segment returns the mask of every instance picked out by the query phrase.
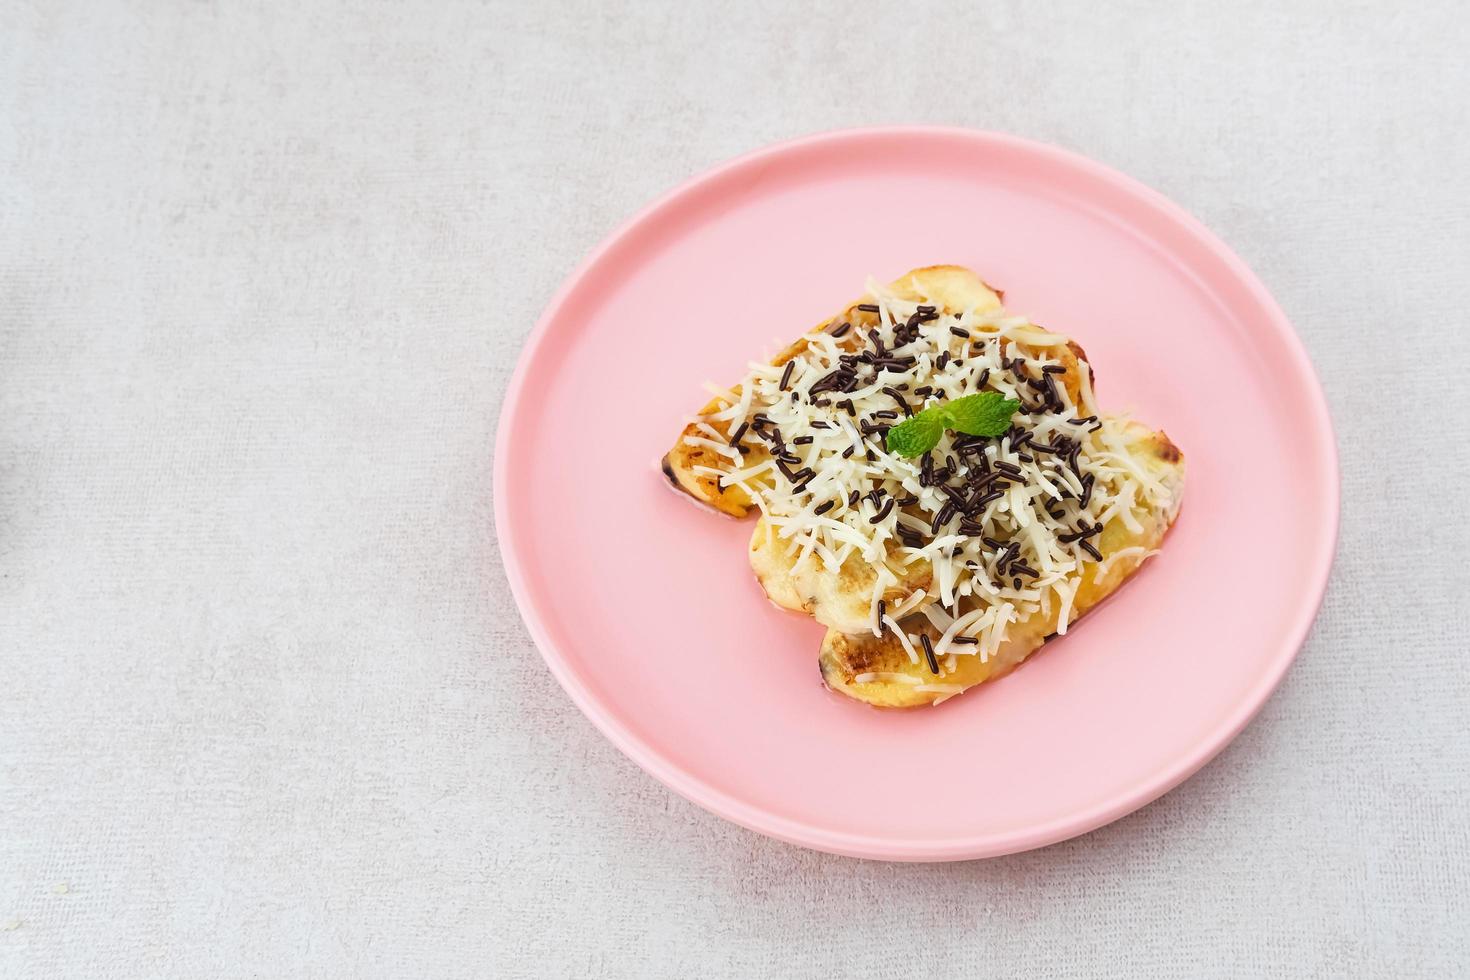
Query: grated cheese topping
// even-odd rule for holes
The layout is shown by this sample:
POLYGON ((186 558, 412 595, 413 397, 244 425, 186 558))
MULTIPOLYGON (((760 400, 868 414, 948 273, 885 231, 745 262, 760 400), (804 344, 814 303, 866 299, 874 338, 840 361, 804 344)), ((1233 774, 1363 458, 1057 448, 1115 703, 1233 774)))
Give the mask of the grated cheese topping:
MULTIPOLYGON (((918 635, 910 637, 899 621, 920 612, 939 637, 932 650, 953 671, 954 656, 996 657, 1011 627, 1038 615, 1057 616, 1056 632, 1065 634, 1083 574, 1092 567, 1099 582, 1115 560, 1153 554, 1134 547, 1105 558, 1096 548, 1097 535, 1114 520, 1136 534, 1140 516, 1172 507, 1170 490, 1132 457, 1124 440, 1128 418, 1097 412, 1088 364, 1076 358, 1068 339, 1003 310, 955 310, 901 298, 870 280, 868 315, 808 334, 778 363, 754 363, 735 389, 707 386, 716 397, 716 409, 700 417, 686 441, 715 451, 729 466, 693 468, 746 491, 799 570, 816 562, 834 575, 849 561, 867 562, 876 572, 869 613, 875 636, 891 629, 913 663, 921 660, 918 635), (886 429, 931 404, 989 390, 1022 402, 1008 433, 993 439, 946 432, 928 458, 906 459, 885 450, 886 429), (933 584, 911 595, 893 595, 904 567, 928 561, 933 584), (1064 380, 1074 379, 1080 397, 1074 401, 1064 380)), ((925 687, 947 695, 946 684, 925 687)))

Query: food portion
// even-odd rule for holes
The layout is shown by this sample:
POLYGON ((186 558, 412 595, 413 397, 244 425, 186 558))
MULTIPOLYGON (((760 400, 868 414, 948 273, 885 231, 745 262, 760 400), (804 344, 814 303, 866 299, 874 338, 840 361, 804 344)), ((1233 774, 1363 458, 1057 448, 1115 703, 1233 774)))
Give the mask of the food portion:
POLYGON ((722 390, 691 420, 662 465, 674 486, 731 517, 758 515, 748 557, 759 582, 775 605, 810 614, 829 629, 820 652, 821 675, 831 689, 873 705, 897 708, 934 703, 1007 672, 1120 586, 1159 546, 1178 512, 1184 472, 1183 456, 1163 433, 1097 409, 1091 367, 1077 343, 1005 311, 1000 296, 966 268, 941 266, 917 270, 886 286, 869 283, 869 293, 765 363, 754 363, 738 385, 722 390))

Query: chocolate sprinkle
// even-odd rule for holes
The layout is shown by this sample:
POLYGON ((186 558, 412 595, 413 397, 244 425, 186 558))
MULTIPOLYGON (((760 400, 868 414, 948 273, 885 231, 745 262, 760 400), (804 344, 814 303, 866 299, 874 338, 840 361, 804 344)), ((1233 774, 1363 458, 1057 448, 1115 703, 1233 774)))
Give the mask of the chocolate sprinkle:
POLYGON ((1054 374, 1045 374, 1044 377, 1046 390, 1051 406, 1057 410, 1061 410, 1063 406, 1063 402, 1056 384, 1054 374))
POLYGON ((1004 496, 1004 492, 1000 490, 995 490, 974 502, 972 506, 974 511, 978 511, 990 503, 1004 496))
POLYGON ((927 661, 930 671, 937 676, 939 674, 939 670, 931 641, 926 633, 921 633, 919 636, 927 661))
POLYGON ((900 392, 892 386, 885 386, 880 390, 894 399, 906 416, 912 416, 913 412, 900 392))
POLYGON ((1057 540, 1062 543, 1070 543, 1083 540, 1101 533, 1103 527, 1100 523, 1089 526, 1084 522, 1078 521, 1076 525, 1078 530, 1076 532, 1057 535, 1057 540))
POLYGON ((1006 548, 997 560, 996 566, 998 574, 1004 574, 1005 568, 1008 563, 1016 558, 1020 550, 1020 545, 1012 541, 1006 548))
POLYGON ((796 365, 795 359, 788 361, 778 384, 778 388, 783 391, 787 390, 796 365))

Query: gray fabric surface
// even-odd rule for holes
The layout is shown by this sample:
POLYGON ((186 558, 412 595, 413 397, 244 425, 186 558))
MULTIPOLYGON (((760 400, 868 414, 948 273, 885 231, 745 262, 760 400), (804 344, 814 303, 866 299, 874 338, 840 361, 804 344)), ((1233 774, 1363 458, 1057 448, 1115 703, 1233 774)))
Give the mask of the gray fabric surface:
POLYGON ((1470 234, 1470 21, 1461 2, 684 5, 11 2, 0 8, 0 977, 355 977, 1456 976, 1470 959, 1470 766, 1465 485, 1470 234), (509 598, 491 522, 490 471, 498 406, 523 336, 575 261, 649 197, 733 154, 816 129, 889 122, 938 122, 1007 130, 1076 149, 1143 179, 1202 217, 1258 271, 1296 323, 1319 369, 1340 429, 1344 508, 1339 561, 1314 636, 1258 720, 1214 764, 1156 804, 1087 837, 1013 858, 946 866, 889 866, 808 853, 732 827, 675 797, 624 759, 579 715, 542 666, 509 598))

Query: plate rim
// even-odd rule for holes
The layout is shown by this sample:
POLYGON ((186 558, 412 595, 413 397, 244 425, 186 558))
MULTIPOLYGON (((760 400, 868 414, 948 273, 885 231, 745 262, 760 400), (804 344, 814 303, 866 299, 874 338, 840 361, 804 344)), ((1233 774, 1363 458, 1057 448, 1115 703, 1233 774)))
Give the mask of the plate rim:
POLYGON ((1340 535, 1341 474, 1337 440, 1324 389, 1302 341, 1283 310, 1245 262, 1223 240, 1180 205, 1135 178, 1074 151, 1013 134, 955 126, 903 125, 840 128, 779 141, 734 157, 699 172, 660 195, 616 226, 563 279, 525 339, 501 402, 492 467, 493 518, 500 557, 518 612, 545 664, 582 714, 625 756, 672 791, 709 812, 755 832, 800 846, 854 858, 912 862, 958 861, 995 857, 1045 846, 1091 832, 1153 802, 1188 779, 1221 752, 1251 722, 1278 687, 1306 641, 1325 597, 1340 535), (1055 163, 1079 169, 1152 206, 1206 247, 1253 297, 1284 341, 1294 366, 1308 382, 1314 429, 1324 434, 1321 462, 1329 481, 1330 511, 1319 512, 1330 525, 1319 552, 1311 557, 1310 587, 1279 654, 1238 705, 1173 763, 1098 805, 1042 824, 1006 832, 917 841, 835 831, 784 817, 728 794, 682 768, 622 726, 574 676, 542 623, 521 571, 523 539, 508 510, 513 431, 526 377, 553 323, 587 273, 643 225, 729 173, 822 144, 883 139, 921 138, 954 139, 1048 157, 1055 163))

